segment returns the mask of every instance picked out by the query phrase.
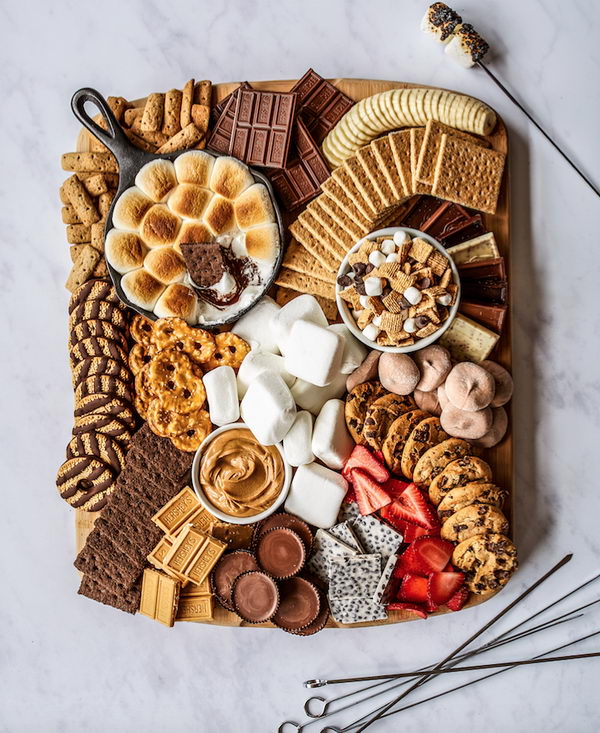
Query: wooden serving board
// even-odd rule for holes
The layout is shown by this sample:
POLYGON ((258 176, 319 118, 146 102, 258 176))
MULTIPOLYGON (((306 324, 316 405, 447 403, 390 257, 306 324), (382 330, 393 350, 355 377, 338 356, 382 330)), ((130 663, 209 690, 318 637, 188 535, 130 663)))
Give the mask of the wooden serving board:
MULTIPOLYGON (((512 420, 510 402, 506 407, 509 419, 509 427, 506 438, 497 446, 486 451, 483 456, 493 470, 494 482, 508 490, 509 494, 504 510, 510 521, 512 537, 514 517, 514 502, 512 420)), ((493 231, 501 255, 505 258, 507 270, 510 274, 509 199, 509 177, 507 165, 495 215, 483 214, 486 231, 493 231)), ((427 86, 395 81, 343 78, 329 80, 355 101, 389 89, 427 86)), ((493 358, 511 371, 512 362, 510 281, 509 283, 509 305, 502 335, 493 354, 493 358)), ((214 620, 204 623, 226 626, 275 628, 272 623, 253 625, 243 621, 235 614, 227 611, 215 601, 214 620)), ((337 628, 349 629, 398 623, 416 620, 415 615, 407 611, 391 611, 387 620, 346 626, 337 623, 330 617, 326 628, 337 628)), ((95 520, 97 514, 77 510, 75 520, 77 553, 82 548, 95 520)), ((493 148, 508 155, 508 134, 503 120, 498 116, 498 122, 492 134, 487 138, 493 148)), ((268 81, 250 82, 253 88, 261 90, 288 92, 297 80, 272 80, 268 81)), ((239 82, 217 84, 213 85, 213 103, 219 101, 238 86, 239 82)), ((477 596, 472 595, 465 608, 479 605, 495 595, 496 591, 477 596)), ((82 129, 77 141, 77 151, 88 150, 88 133, 82 129)), ((135 107, 143 105, 144 99, 134 100, 135 107)), ((438 611, 436 615, 447 611, 438 611)))

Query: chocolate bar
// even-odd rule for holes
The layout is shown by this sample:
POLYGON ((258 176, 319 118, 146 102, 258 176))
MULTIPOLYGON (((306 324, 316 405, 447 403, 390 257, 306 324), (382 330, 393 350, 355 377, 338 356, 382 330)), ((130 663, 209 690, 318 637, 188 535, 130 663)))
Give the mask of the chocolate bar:
POLYGON ((303 121, 298 118, 295 123, 293 149, 290 153, 290 159, 284 169, 266 172, 270 179, 283 205, 287 210, 291 211, 313 199, 320 191, 320 186, 329 176, 329 169, 316 144, 303 121))
POLYGON ((219 102, 211 108, 211 124, 215 126, 220 116, 230 100, 235 93, 240 89, 252 89, 252 86, 246 81, 242 81, 239 86, 227 95, 219 102))
POLYGON ((166 555, 163 562, 165 569, 172 571, 176 576, 200 585, 206 578, 219 558, 226 548, 225 544, 208 535, 197 530, 190 526, 186 526, 178 535, 172 547, 166 555))
POLYGON ((460 205, 429 196, 423 196, 402 221, 401 225, 426 232, 446 246, 453 246, 483 233, 484 229, 481 214, 470 212, 460 205))
POLYGON ((496 333, 501 334, 507 311, 507 305, 493 305, 462 300, 460 304, 459 311, 474 320, 482 324, 496 333))
POLYGON ((208 148, 225 154, 229 154, 238 95, 240 90, 239 88, 229 95, 228 100, 215 124, 207 144, 208 148))
POLYGON ((184 489, 166 504, 152 517, 152 521, 166 534, 174 535, 184 525, 201 506, 196 494, 189 487, 185 487, 184 489))
POLYGON ((508 281, 495 278, 486 278, 477 280, 467 280, 462 283, 462 297, 468 301, 478 301, 486 304, 499 305, 506 305, 508 298, 508 281))
POLYGON ((335 126, 347 111, 354 105, 354 101, 310 68, 290 91, 298 95, 299 114, 306 124, 310 134, 317 144, 321 144, 326 136, 335 126))
POLYGON ((461 281, 470 280, 478 280, 489 279, 506 280, 506 271, 504 258, 498 257, 464 264, 459 266, 459 270, 461 281))
POLYGON ((229 154, 251 165, 274 168, 285 168, 291 140, 297 98, 297 94, 259 91, 241 89, 236 92, 235 114, 229 149, 229 154))
POLYGON ((144 569, 142 588, 139 609, 140 613, 169 627, 173 626, 177 612, 179 602, 180 582, 156 570, 150 569, 144 569))

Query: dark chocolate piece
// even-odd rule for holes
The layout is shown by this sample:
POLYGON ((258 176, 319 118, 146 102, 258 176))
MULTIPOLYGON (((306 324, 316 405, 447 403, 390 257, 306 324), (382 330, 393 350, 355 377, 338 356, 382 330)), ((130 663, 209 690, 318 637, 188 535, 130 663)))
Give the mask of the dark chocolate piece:
POLYGON ((461 281, 487 279, 489 278, 506 280, 506 271, 504 258, 500 257, 491 259, 479 260, 475 262, 463 264, 458 267, 461 281))
POLYGON ((477 280, 465 280, 461 282, 462 296, 467 301, 483 302, 484 304, 501 305, 506 305, 508 300, 508 285, 506 280, 494 278, 486 278, 477 280))
POLYGON ((246 90, 239 89, 236 94, 235 113, 229 154, 251 165, 275 168, 285 168, 291 141, 297 94, 246 90))
POLYGON ((221 247, 217 242, 205 243, 181 243, 181 248, 182 254, 188 270, 192 279, 197 286, 201 288, 208 288, 217 284, 227 270, 227 267, 221 247))
POLYGON ((299 114, 307 126, 309 132, 317 144, 321 144, 325 137, 349 109, 356 103, 330 82, 323 78, 311 68, 304 75, 294 86, 290 91, 298 94, 299 114))

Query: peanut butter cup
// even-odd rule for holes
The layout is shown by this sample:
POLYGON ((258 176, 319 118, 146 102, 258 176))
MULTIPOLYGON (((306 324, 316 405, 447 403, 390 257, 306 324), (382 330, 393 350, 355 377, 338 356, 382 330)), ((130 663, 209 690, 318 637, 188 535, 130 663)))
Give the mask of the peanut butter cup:
POLYGON ((259 540, 256 550, 257 561, 262 569, 278 580, 290 578, 301 570, 306 558, 305 546, 300 536, 294 531, 288 528, 276 527, 267 531, 259 540))
POLYGON ((232 602, 235 612, 244 620, 253 624, 266 622, 270 620, 277 611, 279 604, 279 592, 276 582, 268 575, 260 571, 249 571, 239 576, 234 582, 231 595, 232 602))
POLYGON ((272 515, 255 526, 252 543, 254 548, 266 532, 274 528, 287 528, 292 530, 298 534, 304 543, 307 557, 309 555, 312 547, 313 535, 307 523, 296 516, 285 512, 281 512, 272 515))
POLYGON ((279 609, 273 618, 273 623, 284 630, 293 631, 298 631, 307 627, 317 619, 321 605, 319 592, 315 586, 306 579, 299 577, 294 577, 280 582, 279 587, 281 597, 279 609))
POLYGON ((211 577, 211 583, 212 589, 217 599, 222 606, 228 610, 233 611, 234 609, 231 599, 231 595, 232 587, 236 579, 242 574, 249 571, 259 570, 259 567, 253 554, 243 549, 223 555, 213 570, 211 577))

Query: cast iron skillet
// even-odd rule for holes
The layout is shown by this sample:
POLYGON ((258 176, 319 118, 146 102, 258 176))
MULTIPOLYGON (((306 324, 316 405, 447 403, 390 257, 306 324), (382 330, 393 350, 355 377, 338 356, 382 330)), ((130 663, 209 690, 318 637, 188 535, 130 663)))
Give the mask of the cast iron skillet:
MULTIPOLYGON (((173 161, 180 155, 188 151, 180 151, 168 154, 156 154, 146 152, 132 145, 128 140, 103 96, 93 88, 83 88, 74 93, 71 102, 72 111, 85 128, 97 138, 115 155, 119 168, 119 180, 117 193, 107 216, 105 226, 105 234, 113 227, 112 218, 114 206, 119 196, 128 188, 135 185, 135 178, 138 172, 144 165, 153 160, 162 159, 173 161), (84 109, 85 102, 91 102, 100 110, 108 126, 108 130, 102 129, 84 109)), ((192 324, 196 327, 211 329, 233 323, 246 313, 257 303, 273 284, 281 265, 284 252, 284 230, 281 214, 270 182, 264 175, 253 168, 249 168, 254 180, 263 184, 268 190, 273 206, 279 231, 279 250, 272 274, 252 303, 234 315, 220 321, 209 324, 192 324)), ((138 307, 128 300, 121 287, 121 275, 107 262, 107 267, 118 296, 127 306, 150 320, 157 320, 157 314, 138 307)), ((224 154, 207 148, 206 151, 215 157, 220 157, 224 154)))

